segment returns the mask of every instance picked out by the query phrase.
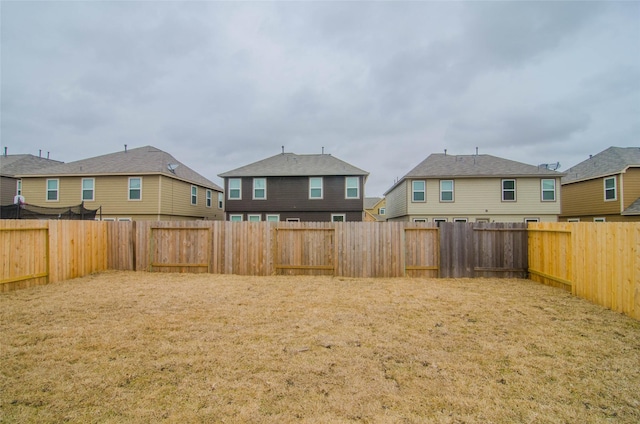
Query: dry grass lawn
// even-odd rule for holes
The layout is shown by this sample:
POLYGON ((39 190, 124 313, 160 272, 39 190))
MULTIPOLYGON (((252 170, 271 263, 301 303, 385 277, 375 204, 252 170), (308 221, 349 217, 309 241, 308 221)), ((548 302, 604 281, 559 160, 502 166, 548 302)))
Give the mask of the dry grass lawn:
POLYGON ((0 422, 220 422, 273 423, 300 422, 439 423, 510 422, 559 423, 640 423, 640 323, 552 288, 524 280, 494 280, 352 279, 321 277, 256 277, 118 272, 107 273, 0 295, 0 422))

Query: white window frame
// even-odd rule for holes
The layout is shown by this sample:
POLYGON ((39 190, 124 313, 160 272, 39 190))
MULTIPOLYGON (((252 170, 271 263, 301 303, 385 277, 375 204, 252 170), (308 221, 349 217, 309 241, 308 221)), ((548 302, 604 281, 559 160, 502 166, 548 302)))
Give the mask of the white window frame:
POLYGON ((386 208, 379 208, 378 213, 380 215, 385 215, 386 213, 386 208))
POLYGON ((120 222, 131 222, 132 220, 132 218, 128 217, 121 217, 123 218, 118 218, 117 221, 120 222))
POLYGON ((544 202, 555 202, 556 200, 556 180, 554 179, 541 179, 541 201, 544 202), (545 182, 552 182, 553 184, 553 188, 551 189, 545 189, 544 184, 545 186, 545 182), (545 192, 552 192, 554 198, 550 199, 545 199, 545 192))
POLYGON ((567 222, 580 222, 580 218, 569 218, 568 217, 567 222))
POLYGON ((190 197, 191 201, 191 205, 197 205, 198 191, 198 187, 194 185, 191 185, 191 192, 190 197))
POLYGON ((116 220, 116 218, 108 217, 104 217, 103 216, 102 221, 115 222, 116 220))
POLYGON ((412 180, 411 183, 411 202, 416 203, 422 203, 426 202, 426 181, 424 180, 412 180), (422 193, 423 199, 421 200, 416 200, 416 197, 415 197, 417 193, 422 193), (417 184, 415 183, 422 183, 423 187, 422 189, 416 189, 415 185, 417 184))
POLYGON ((453 218, 453 222, 467 223, 468 222, 468 218, 460 217, 455 217, 457 218, 453 218))
POLYGON ((448 222, 448 218, 433 218, 433 222, 437 224, 443 222, 448 222))
POLYGON ((323 177, 309 177, 309 199, 312 200, 319 200, 323 199, 324 190, 323 189, 323 177), (313 196, 313 190, 320 190, 320 195, 318 196, 313 196), (319 187, 313 185, 314 182, 320 182, 319 187))
POLYGON ((243 220, 243 215, 241 214, 233 214, 229 215, 229 220, 232 222, 242 222, 243 220))
POLYGON ((16 182, 16 194, 17 196, 21 196, 22 194, 22 180, 20 179, 19 178, 16 182))
POLYGON ((536 223, 540 222, 540 218, 532 217, 525 217, 524 220, 525 223, 536 223))
POLYGON ((280 220, 280 215, 278 214, 267 214, 266 217, 266 221, 271 222, 279 222, 280 220))
POLYGON ((417 223, 424 223, 428 222, 428 219, 426 218, 414 218, 413 217, 412 222, 417 223))
POLYGON ((260 214, 248 214, 247 217, 247 221, 250 222, 259 222, 262 220, 260 214))
POLYGON ((451 203, 455 201, 455 194, 454 196, 455 185, 454 180, 440 180, 440 202, 451 203), (443 187, 443 183, 448 183, 450 182, 451 184, 451 189, 449 190, 444 190, 443 187), (446 193, 451 193, 451 199, 443 199, 443 194, 446 193))
POLYGON ((517 200, 517 183, 516 179, 502 179, 501 182, 501 196, 502 202, 516 202, 517 200), (505 189, 505 185, 504 187, 505 182, 513 182, 513 189, 505 189), (513 192, 513 199, 505 199, 505 193, 510 193, 513 192))
POLYGON ((476 218, 475 221, 477 223, 490 223, 490 219, 488 218, 476 218))
POLYGON ((229 178, 228 185, 228 194, 227 199, 230 200, 242 200, 242 179, 240 178, 229 178), (234 183, 235 182, 239 183, 237 187, 232 187, 232 183, 234 183), (234 192, 236 192, 237 190, 237 197, 232 197, 234 192))
POLYGON ((604 217, 594 217, 593 220, 593 222, 606 222, 606 218, 604 217))
POLYGON ((223 199, 224 197, 222 192, 218 192, 218 207, 219 209, 223 209, 223 199))
POLYGON ((604 191, 604 201, 607 202, 612 201, 616 201, 617 199, 617 180, 615 176, 613 177, 608 177, 603 179, 604 191), (613 198, 607 198, 607 191, 611 191, 612 190, 613 192, 613 198), (613 187, 607 187, 607 181, 609 181, 612 180, 613 182, 613 187))
POLYGON ((345 180, 345 199, 359 199, 360 197, 360 178, 358 177, 346 177, 345 180), (353 190, 354 188, 356 192, 355 196, 350 196, 349 194, 349 190, 353 190), (350 182, 355 182, 355 187, 354 186, 350 186, 350 182))
POLYGON ((342 213, 332 213, 331 216, 331 222, 346 222, 346 214, 342 213), (336 220, 336 218, 342 218, 342 220, 336 220))
POLYGON ((212 190, 208 189, 207 189, 205 193, 206 193, 206 199, 205 203, 207 208, 211 208, 212 206, 212 190))
POLYGON ((81 201, 95 201, 95 178, 82 178, 81 181, 81 201), (85 189, 85 182, 89 182, 90 180, 91 184, 91 188, 89 189, 85 189), (91 193, 91 197, 89 198, 85 198, 85 191, 90 191, 91 193))
POLYGON ((46 201, 49 202, 58 202, 59 200, 59 179, 47 179, 46 182, 46 201), (50 188, 49 183, 51 182, 55 182, 55 187, 54 189, 50 188), (50 193, 55 193, 55 198, 51 199, 50 198, 50 193))
POLYGON ((142 186, 143 184, 142 177, 129 177, 128 182, 128 200, 131 201, 142 201, 142 186), (133 180, 139 180, 139 187, 137 188, 132 188, 131 184, 133 180), (134 190, 139 192, 139 198, 133 198, 132 199, 131 194, 134 190))
POLYGON ((300 222, 300 218, 288 218, 287 217, 286 222, 300 222))
POLYGON ((253 178, 253 191, 252 189, 253 196, 253 200, 266 200, 267 198, 267 179, 265 178, 253 178), (257 196, 256 193, 257 190, 263 190, 265 194, 261 197, 257 196), (264 181, 264 187, 256 187, 256 183, 260 181, 264 181))

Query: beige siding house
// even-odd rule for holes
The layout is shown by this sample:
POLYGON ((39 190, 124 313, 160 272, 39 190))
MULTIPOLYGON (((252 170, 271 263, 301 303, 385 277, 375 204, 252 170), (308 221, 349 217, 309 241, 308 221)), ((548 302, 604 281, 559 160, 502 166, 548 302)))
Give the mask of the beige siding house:
POLYGON ((640 221, 640 147, 611 147, 569 169, 562 180, 563 197, 562 202, 561 221, 603 222, 608 221, 640 221))
POLYGON ((38 206, 55 207, 83 204, 87 209, 100 209, 98 216, 107 220, 224 220, 222 188, 205 178, 163 151, 151 146, 137 148, 68 163, 20 175, 23 194, 27 203, 38 206))
POLYGON ((432 154, 398 181, 385 193, 387 205, 386 212, 388 221, 460 222, 556 222, 560 213, 560 179, 563 174, 550 169, 546 166, 534 166, 488 155, 460 155, 432 154))
POLYGON ((15 196, 22 195, 21 179, 16 176, 19 174, 30 172, 52 166, 62 164, 62 162, 28 154, 24 154, 8 155, 5 148, 5 154, 0 157, 0 205, 9 205, 14 203, 15 196))
POLYGON ((364 220, 367 222, 382 222, 386 221, 386 199, 383 197, 366 197, 364 201, 364 207, 365 215, 364 220))

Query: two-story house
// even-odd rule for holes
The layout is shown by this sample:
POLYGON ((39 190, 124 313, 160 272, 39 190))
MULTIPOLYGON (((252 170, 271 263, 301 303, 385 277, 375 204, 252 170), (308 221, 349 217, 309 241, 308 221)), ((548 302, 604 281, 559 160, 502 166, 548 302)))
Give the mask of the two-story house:
POLYGON ((445 154, 432 154, 401 178, 385 193, 387 205, 386 209, 387 221, 439 222, 530 222, 557 221, 560 210, 560 180, 562 173, 552 170, 547 166, 534 166, 485 154, 467 155, 450 155, 445 154))
POLYGON ((225 209, 228 221, 334 221, 364 221, 364 188, 368 173, 329 154, 311 154, 301 155, 282 152, 282 153, 218 175, 224 179, 226 198, 225 209))
POLYGON ((562 179, 562 208, 560 220, 577 222, 578 221, 596 222, 615 221, 640 221, 640 147, 609 147, 609 148, 570 168, 562 179))
POLYGON ((18 175, 22 182, 22 194, 28 204, 46 207, 54 207, 83 204, 87 209, 100 209, 99 215, 105 220, 223 220, 223 189, 191 169, 166 152, 151 146, 130 149, 126 150, 62 164, 18 175))
POLYGON ((16 197, 22 195, 22 180, 15 175, 26 173, 56 165, 63 164, 63 162, 29 154, 21 154, 9 155, 5 146, 4 154, 0 156, 0 205, 9 205, 13 204, 16 197))
POLYGON ((382 197, 366 197, 364 201, 365 217, 365 222, 382 222, 386 221, 386 198, 382 197))

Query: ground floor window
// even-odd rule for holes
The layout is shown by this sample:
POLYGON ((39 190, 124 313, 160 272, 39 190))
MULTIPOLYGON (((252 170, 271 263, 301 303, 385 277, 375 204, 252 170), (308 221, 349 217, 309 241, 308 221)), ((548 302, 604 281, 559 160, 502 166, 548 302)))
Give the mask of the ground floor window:
POLYGON ((460 222, 464 223, 468 222, 468 219, 466 218, 455 218, 454 217, 453 222, 460 222))
POLYGON ((239 214, 241 215, 230 215, 229 220, 233 222, 241 222, 243 219, 243 215, 239 214))
POLYGON ((344 214, 332 214, 331 217, 331 221, 334 222, 345 222, 346 220, 346 215, 344 214))
POLYGON ((593 220, 593 222, 606 222, 606 218, 602 217, 594 217, 593 220))
POLYGON ((286 222, 300 222, 300 219, 298 218, 288 218, 287 217, 286 222))
POLYGON ((535 222, 540 222, 540 219, 538 218, 524 218, 524 222, 526 223, 535 222))
POLYGON ((270 215, 266 215, 266 221, 271 222, 279 222, 280 220, 280 216, 277 214, 268 214, 270 215))

